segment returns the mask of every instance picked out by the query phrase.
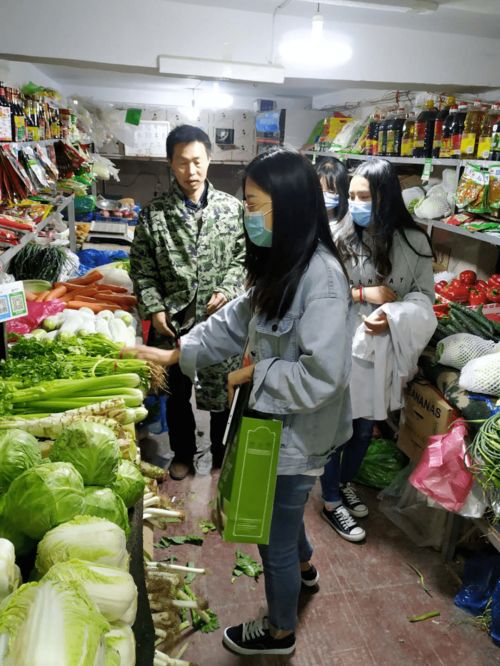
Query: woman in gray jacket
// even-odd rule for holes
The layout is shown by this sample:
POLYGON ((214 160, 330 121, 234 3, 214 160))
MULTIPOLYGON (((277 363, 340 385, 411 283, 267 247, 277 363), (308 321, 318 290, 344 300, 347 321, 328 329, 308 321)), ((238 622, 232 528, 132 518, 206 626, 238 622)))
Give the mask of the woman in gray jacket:
POLYGON ((314 585, 320 576, 310 563, 312 548, 307 539, 303 521, 304 508, 310 491, 334 449, 348 440, 352 432, 349 387, 353 322, 351 297, 347 278, 330 234, 321 186, 312 165, 299 154, 281 149, 257 157, 247 166, 244 179, 246 250, 249 292, 230 303, 181 339, 180 350, 168 351, 140 348, 137 355, 169 365, 179 361, 182 371, 192 378, 197 369, 209 366, 236 354, 244 355, 243 367, 229 375, 230 398, 235 386, 252 382, 249 408, 281 418, 283 427, 269 545, 258 547, 263 561, 268 610, 265 617, 226 628, 223 640, 226 647, 239 654, 290 654, 294 651, 298 601, 301 584, 314 585))

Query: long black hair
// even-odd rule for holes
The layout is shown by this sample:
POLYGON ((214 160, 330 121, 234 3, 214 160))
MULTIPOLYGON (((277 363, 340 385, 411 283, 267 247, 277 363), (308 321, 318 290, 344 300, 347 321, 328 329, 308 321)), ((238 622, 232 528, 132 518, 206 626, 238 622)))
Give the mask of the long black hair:
MULTIPOLYGON (((339 204, 333 211, 335 217, 337 222, 341 222, 345 217, 348 212, 349 178, 347 169, 343 163, 338 159, 334 157, 328 157, 326 158, 320 158, 316 166, 316 171, 320 180, 324 179, 329 190, 337 193, 339 197, 339 204)), ((348 247, 344 239, 340 238, 335 242, 341 257, 344 261, 349 255, 348 247)))
POLYGON ((330 233, 322 189, 314 168, 308 159, 295 152, 280 148, 255 157, 247 166, 244 173, 243 186, 244 194, 247 178, 251 180, 271 197, 273 222, 272 237, 272 246, 268 248, 258 247, 250 241, 246 233, 246 265, 249 286, 254 287, 254 307, 269 319, 282 317, 290 308, 300 280, 320 241, 344 268, 330 233))
POLYGON ((418 226, 404 204, 400 183, 393 165, 384 159, 373 159, 362 163, 352 175, 366 178, 369 183, 372 201, 372 216, 370 224, 373 240, 373 262, 378 274, 382 277, 386 277, 392 272, 392 265, 390 259, 390 253, 393 243, 394 233, 398 231, 403 240, 420 257, 433 257, 431 242, 427 233, 418 226), (410 242, 405 232, 407 230, 414 230, 423 234, 427 239, 429 246, 429 254, 422 254, 415 249, 410 242))
POLYGON ((339 203, 334 212, 335 216, 339 221, 343 219, 348 211, 348 198, 349 182, 347 170, 345 166, 338 158, 331 157, 320 158, 316 166, 316 171, 321 181, 323 177, 329 190, 336 192, 339 196, 339 203))

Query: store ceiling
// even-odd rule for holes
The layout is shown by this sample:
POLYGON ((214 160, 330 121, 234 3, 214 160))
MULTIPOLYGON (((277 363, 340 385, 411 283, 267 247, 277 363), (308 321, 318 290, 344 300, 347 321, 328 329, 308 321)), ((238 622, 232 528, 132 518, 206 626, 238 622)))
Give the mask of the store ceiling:
MULTIPOLYGON (((498 38, 500 34, 500 0, 433 0, 439 6, 436 12, 421 15, 409 12, 373 10, 339 6, 343 0, 334 0, 340 4, 319 3, 321 13, 326 21, 336 21, 340 23, 356 23, 419 30, 427 32, 438 32, 498 38)), ((281 4, 280 0, 198 0, 188 0, 189 4, 224 9, 241 10, 272 14, 275 8, 281 4)), ((285 7, 277 12, 278 17, 283 15, 311 17, 316 10, 316 5, 308 0, 291 0, 285 7)), ((383 0, 365 0, 366 3, 378 3, 383 4, 383 0)), ((397 0, 387 0, 393 3, 397 0)))

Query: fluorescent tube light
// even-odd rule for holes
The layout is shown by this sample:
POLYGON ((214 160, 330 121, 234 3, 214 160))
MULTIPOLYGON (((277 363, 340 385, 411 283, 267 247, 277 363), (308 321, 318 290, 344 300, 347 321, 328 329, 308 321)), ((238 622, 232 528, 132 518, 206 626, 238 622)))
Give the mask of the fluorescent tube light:
POLYGON ((159 73, 172 75, 210 79, 224 79, 270 83, 284 83, 284 68, 276 65, 268 65, 244 62, 236 62, 230 61, 160 55, 158 61, 159 73))

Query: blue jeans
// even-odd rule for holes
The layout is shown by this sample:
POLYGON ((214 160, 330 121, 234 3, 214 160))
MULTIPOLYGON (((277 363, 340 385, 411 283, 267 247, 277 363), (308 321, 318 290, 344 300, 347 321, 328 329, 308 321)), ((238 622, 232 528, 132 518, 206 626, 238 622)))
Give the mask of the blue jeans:
POLYGON ((283 630, 294 630, 297 623, 297 609, 301 584, 300 563, 310 561, 313 550, 307 538, 303 521, 304 509, 311 489, 317 477, 304 475, 278 475, 277 480, 269 544, 258 546, 263 564, 265 580, 265 589, 268 608, 268 618, 273 627, 283 630))
POLYGON ((331 502, 337 502, 341 500, 339 489, 340 485, 344 485, 353 480, 361 466, 362 462, 371 440, 374 422, 373 420, 359 418, 353 420, 353 434, 350 440, 336 449, 331 458, 325 467, 324 473, 321 478, 322 494, 324 501, 331 502))

